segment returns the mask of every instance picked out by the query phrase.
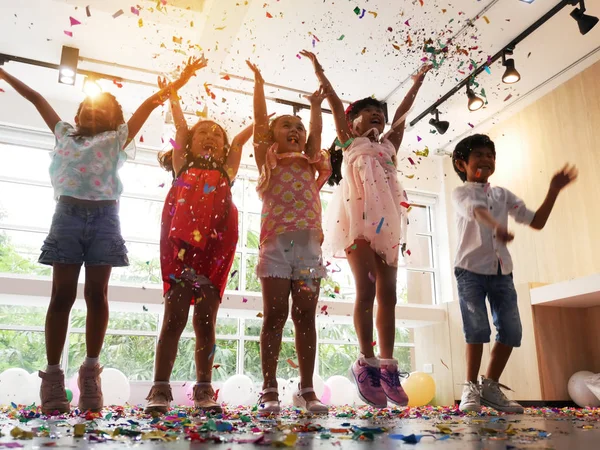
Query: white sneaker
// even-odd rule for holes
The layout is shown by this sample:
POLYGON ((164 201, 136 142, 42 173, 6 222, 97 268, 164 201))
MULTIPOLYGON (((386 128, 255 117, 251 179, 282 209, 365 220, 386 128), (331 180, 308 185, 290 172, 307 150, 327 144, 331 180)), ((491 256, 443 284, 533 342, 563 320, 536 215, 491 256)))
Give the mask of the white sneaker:
POLYGON ((464 412, 479 412, 481 409, 480 395, 481 397, 480 387, 476 383, 470 382, 466 382, 464 386, 460 404, 459 409, 464 412))
POLYGON ((481 389, 481 396, 480 400, 482 404, 493 408, 499 411, 519 414, 523 414, 524 408, 517 402, 507 398, 500 388, 509 390, 511 389, 501 384, 490 379, 488 379, 482 376, 480 381, 481 389))

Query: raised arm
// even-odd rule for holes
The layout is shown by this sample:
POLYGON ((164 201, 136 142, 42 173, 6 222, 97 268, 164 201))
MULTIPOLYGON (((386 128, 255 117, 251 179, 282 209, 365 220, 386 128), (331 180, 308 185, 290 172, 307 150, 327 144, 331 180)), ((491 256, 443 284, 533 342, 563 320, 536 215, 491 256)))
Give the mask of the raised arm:
POLYGON ((125 147, 134 138, 155 108, 166 100, 170 96, 172 91, 176 91, 186 84, 196 71, 206 66, 207 60, 203 57, 196 59, 190 58, 179 79, 171 83, 144 101, 128 121, 128 128, 129 134, 125 147))
POLYGON ((233 181, 237 175, 240 165, 243 147, 252 136, 254 129, 254 122, 246 127, 239 133, 235 137, 232 142, 224 167, 225 170, 228 175, 230 180, 233 181))
POLYGON ((266 154, 271 141, 269 138, 269 121, 264 90, 264 80, 257 66, 246 60, 248 67, 254 72, 255 81, 253 102, 254 116, 254 152, 257 165, 260 173, 266 160, 266 154))
POLYGON ((3 79, 18 93, 26 99, 30 101, 38 111, 47 125, 53 133, 57 123, 61 121, 59 116, 42 95, 32 89, 24 83, 19 80, 5 71, 0 66, 0 79, 3 79))
POLYGON ((387 138, 394 146, 397 152, 401 144, 404 134, 406 117, 413 105, 417 95, 423 83, 426 74, 434 66, 430 65, 424 65, 413 77, 413 84, 409 91, 396 111, 392 123, 392 129, 387 134, 387 138))
POLYGON ((330 82, 325 75, 324 71, 315 54, 304 49, 300 54, 311 60, 318 80, 328 101, 331 110, 334 118, 338 139, 342 145, 354 136, 353 135, 347 123, 345 115, 345 110, 342 102, 335 91, 330 82))
POLYGON ((321 141, 323 124, 322 121, 322 110, 321 106, 324 99, 325 99, 324 90, 321 86, 318 90, 311 95, 305 97, 309 102, 311 106, 310 113, 311 111, 309 129, 309 133, 305 150, 306 154, 311 158, 321 150, 321 141))
POLYGON ((189 131, 180 103, 180 99, 177 91, 170 86, 165 78, 159 78, 158 81, 159 88, 169 93, 169 97, 172 114, 176 129, 176 133, 175 144, 173 150, 172 164, 174 173, 178 174, 185 163, 186 159, 185 153, 189 131))
POLYGON ((552 211, 557 198, 562 189, 577 179, 578 173, 577 169, 573 166, 565 165, 562 170, 555 174, 551 181, 547 196, 542 204, 538 209, 529 227, 539 230, 543 229, 546 224, 550 214, 552 211))

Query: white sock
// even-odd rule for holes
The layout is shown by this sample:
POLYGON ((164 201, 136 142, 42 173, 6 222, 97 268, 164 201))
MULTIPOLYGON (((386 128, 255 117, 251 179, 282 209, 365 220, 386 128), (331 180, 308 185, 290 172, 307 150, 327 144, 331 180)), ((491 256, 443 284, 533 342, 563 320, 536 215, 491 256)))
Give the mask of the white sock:
POLYGON ((365 363, 370 366, 379 368, 380 366, 380 360, 376 356, 368 358, 367 358, 362 354, 360 354, 359 359, 360 359, 365 363))
POLYGON ((99 364, 99 359, 98 357, 94 358, 86 357, 83 363, 83 366, 86 367, 94 367, 99 364))
POLYGON ((60 369, 60 364, 55 364, 57 365, 47 365, 46 368, 45 372, 48 373, 53 373, 60 372, 61 368, 60 369))
POLYGON ((166 385, 168 386, 170 384, 169 381, 154 381, 153 384, 153 386, 157 386, 166 385))

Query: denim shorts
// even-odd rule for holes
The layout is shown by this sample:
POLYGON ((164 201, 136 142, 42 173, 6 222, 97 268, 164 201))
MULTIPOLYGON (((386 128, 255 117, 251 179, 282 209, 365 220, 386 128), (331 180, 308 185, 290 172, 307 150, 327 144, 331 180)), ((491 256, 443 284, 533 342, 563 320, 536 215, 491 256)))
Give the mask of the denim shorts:
POLYGON ((481 275, 459 268, 455 268, 455 274, 457 282, 460 308, 463 321, 463 328, 467 344, 477 344, 490 342, 491 331, 488 319, 486 303, 486 296, 489 302, 494 324, 497 331, 496 341, 511 347, 517 347, 521 346, 522 328, 518 307, 516 290, 514 286, 512 274, 506 275, 481 275))
POLYGON ((259 249, 259 256, 257 268, 257 277, 262 278, 271 277, 295 280, 322 278, 327 277, 327 271, 323 264, 321 248, 321 238, 318 232, 310 230, 298 230, 284 233, 268 237, 259 249))
POLYGON ((43 264, 50 265, 57 263, 93 266, 106 265, 114 267, 129 266, 125 242, 121 235, 117 204, 102 206, 86 206, 58 201, 49 233, 41 249, 41 254, 38 261, 43 264))

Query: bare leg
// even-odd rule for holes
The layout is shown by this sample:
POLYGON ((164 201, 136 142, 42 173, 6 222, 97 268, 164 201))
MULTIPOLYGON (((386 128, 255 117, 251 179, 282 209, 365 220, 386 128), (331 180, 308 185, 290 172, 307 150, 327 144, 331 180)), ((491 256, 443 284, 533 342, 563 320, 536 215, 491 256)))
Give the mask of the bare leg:
POLYGON ((154 381, 169 381, 177 353, 179 340, 185 328, 188 319, 190 308, 190 303, 193 296, 193 289, 187 284, 178 283, 172 286, 165 296, 165 307, 164 318, 156 350, 155 370, 154 381))
POLYGON ((376 290, 375 280, 377 271, 376 255, 365 240, 356 240, 354 245, 346 250, 347 258, 355 280, 356 290, 356 298, 354 310, 354 323, 357 333, 360 352, 367 358, 374 357, 374 352, 372 344, 373 340, 373 309, 376 290))
MULTIPOLYGON (((313 387, 313 380, 316 352, 317 349, 316 344, 317 339, 316 332, 316 311, 320 288, 320 279, 310 279, 308 280, 296 280, 292 281, 292 310, 291 314, 295 329, 295 345, 299 361, 300 383, 300 388, 306 388, 313 387)), ((302 395, 306 401, 318 400, 317 395, 313 392, 302 395)))
POLYGON ((87 357, 92 358, 98 358, 103 345, 109 318, 109 310, 107 294, 109 280, 112 268, 111 266, 93 266, 85 268, 85 280, 84 295, 87 309, 86 324, 86 345, 87 357))
POLYGON ((393 359, 393 354, 396 328, 395 319, 397 272, 397 268, 388 265, 378 256, 376 256, 376 289, 378 308, 376 320, 378 341, 380 355, 382 359, 393 359))
POLYGON ((491 357, 486 374, 486 378, 492 379, 494 381, 498 382, 505 368, 513 349, 513 347, 508 346, 497 341, 492 348, 491 357))
POLYGON ((211 285, 202 287, 202 297, 196 299, 195 304, 193 318, 193 322, 196 338, 195 356, 196 370, 197 382, 210 382, 212 378, 212 370, 214 358, 214 350, 216 339, 216 326, 217 314, 221 301, 218 290, 211 285))
MULTIPOLYGON (((263 389, 271 387, 277 387, 277 363, 281 347, 283 329, 288 316, 289 308, 289 297, 292 284, 291 280, 271 277, 261 278, 263 301, 263 324, 261 329, 260 342, 261 361, 263 377, 263 389)), ((274 401, 278 399, 276 393, 268 393, 263 396, 264 401, 274 401)))
POLYGON ((60 364, 60 359, 65 343, 69 322, 69 316, 77 295, 77 284, 80 271, 82 265, 53 263, 53 276, 51 297, 49 306, 47 312, 45 324, 45 333, 46 349, 48 365, 56 365, 60 364))
POLYGON ((482 358, 483 350, 483 344, 468 344, 467 342, 466 347, 467 373, 467 380, 476 384, 480 368, 482 358))

